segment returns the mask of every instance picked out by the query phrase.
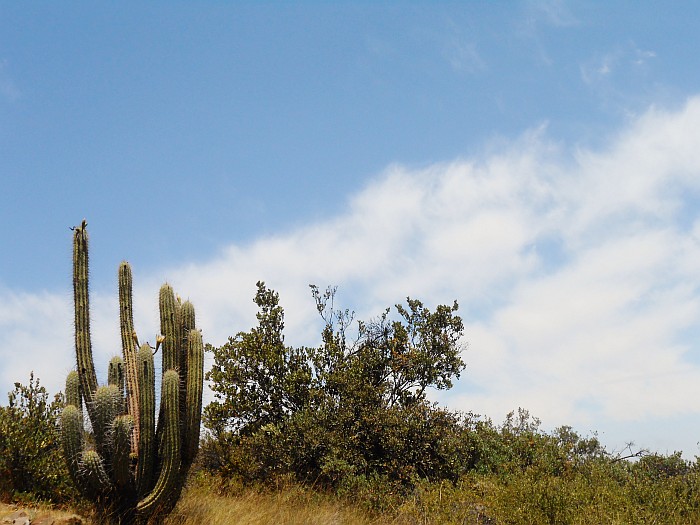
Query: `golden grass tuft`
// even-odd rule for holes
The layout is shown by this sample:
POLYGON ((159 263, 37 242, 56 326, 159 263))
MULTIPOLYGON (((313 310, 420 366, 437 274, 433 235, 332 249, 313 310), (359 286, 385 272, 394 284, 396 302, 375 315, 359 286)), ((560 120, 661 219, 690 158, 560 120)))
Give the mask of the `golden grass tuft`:
POLYGON ((391 522, 374 520, 360 509, 344 503, 339 499, 296 486, 288 487, 280 491, 268 492, 252 489, 246 489, 235 495, 227 496, 218 494, 209 487, 201 485, 193 485, 186 490, 173 513, 164 521, 165 525, 191 525, 203 523, 215 525, 239 524, 244 525, 382 525, 391 522))

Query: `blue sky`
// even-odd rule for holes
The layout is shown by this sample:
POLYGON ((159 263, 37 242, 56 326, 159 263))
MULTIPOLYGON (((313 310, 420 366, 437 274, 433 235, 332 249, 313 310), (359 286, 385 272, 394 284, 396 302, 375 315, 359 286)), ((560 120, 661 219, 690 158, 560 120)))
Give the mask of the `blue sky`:
POLYGON ((126 257, 134 267, 138 332, 156 334, 155 293, 166 278, 197 305, 206 340, 216 345, 254 323, 254 284, 260 278, 279 291, 287 312, 288 344, 316 344, 319 327, 307 284, 339 285, 339 301, 365 319, 410 295, 432 305, 458 300, 466 325, 466 373, 451 392, 435 395, 441 403, 501 420, 509 410, 526 407, 549 428, 568 423, 583 433, 594 431, 613 449, 630 442, 664 452, 682 449, 688 458, 700 453, 700 120, 700 59, 697 54, 700 5, 694 2, 531 2, 183 3, 0 3, 0 210, 5 247, 0 254, 0 395, 34 371, 53 392, 60 389, 72 362, 70 226, 89 219, 95 350, 104 373, 109 356, 118 352, 115 276, 118 263, 126 257))

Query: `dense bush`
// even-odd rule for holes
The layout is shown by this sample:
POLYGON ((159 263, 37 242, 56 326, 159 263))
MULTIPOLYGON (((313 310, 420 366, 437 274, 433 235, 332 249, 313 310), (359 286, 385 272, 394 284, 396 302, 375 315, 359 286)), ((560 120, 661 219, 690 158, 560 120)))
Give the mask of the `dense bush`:
POLYGON ((349 311, 333 310, 334 288, 322 292, 312 286, 316 306, 325 323, 319 348, 292 348, 283 343, 284 313, 277 294, 259 283, 255 301, 259 308, 257 328, 239 333, 220 348, 211 348, 215 363, 208 375, 217 399, 205 408, 205 422, 212 434, 203 453, 218 470, 251 481, 272 480, 280 476, 293 476, 299 481, 319 486, 338 487, 353 477, 381 477, 389 483, 409 487, 419 478, 456 480, 469 466, 468 442, 459 438, 462 427, 459 416, 427 403, 425 393, 428 388, 447 389, 465 367, 460 355, 461 318, 455 314, 458 305, 438 306, 433 313, 419 301, 408 298, 406 306, 396 305, 397 318, 391 318, 389 308, 378 319, 358 323, 354 341, 348 335, 353 316, 349 311))
POLYGON ((63 460, 60 437, 57 425, 58 416, 63 405, 62 396, 58 393, 51 401, 49 394, 32 373, 27 386, 15 382, 15 389, 8 394, 8 406, 0 407, 0 498, 5 499, 37 499, 58 502, 70 499, 75 495, 63 460))

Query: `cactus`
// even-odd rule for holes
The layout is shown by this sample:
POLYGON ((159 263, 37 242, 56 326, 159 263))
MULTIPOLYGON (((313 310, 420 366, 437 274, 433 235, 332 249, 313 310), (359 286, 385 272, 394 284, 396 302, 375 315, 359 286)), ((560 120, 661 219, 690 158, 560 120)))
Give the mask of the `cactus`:
POLYGON ((120 313, 120 328, 125 370, 125 380, 126 398, 128 406, 127 410, 133 419, 133 426, 131 438, 131 453, 136 456, 138 452, 140 415, 138 406, 139 394, 139 384, 137 380, 136 358, 138 343, 133 324, 132 283, 132 274, 130 265, 124 260, 119 266, 118 277, 120 313))
POLYGON ((62 442, 65 460, 68 465, 68 470, 75 484, 80 483, 79 469, 80 463, 80 457, 83 447, 83 424, 81 410, 75 404, 69 404, 63 410, 61 419, 62 433, 62 442))
POLYGON ((77 372, 74 370, 70 371, 66 379, 66 390, 65 388, 66 405, 73 405, 79 409, 82 409, 82 403, 80 395, 79 377, 77 372))
POLYGON ((203 346, 201 333, 196 329, 194 308, 189 301, 181 302, 167 283, 161 287, 159 299, 161 326, 157 342, 162 344, 163 373, 160 409, 156 426, 154 351, 147 343, 139 347, 133 323, 131 270, 127 262, 120 263, 118 277, 122 356, 113 358, 108 365, 108 385, 98 387, 91 347, 88 284, 88 245, 87 224, 85 220, 74 231, 73 241, 74 251, 73 280, 74 286, 76 371, 69 372, 66 383, 66 404, 61 417, 62 442, 67 465, 72 478, 84 496, 95 501, 105 521, 123 524, 157 522, 174 507, 198 447, 201 416, 203 377, 203 346), (83 405, 92 426, 93 440, 84 438, 83 405))

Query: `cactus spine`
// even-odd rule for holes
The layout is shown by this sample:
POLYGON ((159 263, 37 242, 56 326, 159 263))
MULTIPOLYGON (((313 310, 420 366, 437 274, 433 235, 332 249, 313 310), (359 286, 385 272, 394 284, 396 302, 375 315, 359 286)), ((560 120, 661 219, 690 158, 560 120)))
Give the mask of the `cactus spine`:
POLYGON ((194 307, 188 301, 181 303, 167 283, 161 288, 159 300, 162 335, 156 339, 162 343, 163 375, 159 418, 156 426, 154 351, 148 344, 138 345, 133 323, 131 268, 126 262, 120 264, 118 277, 122 357, 115 357, 108 363, 108 385, 98 387, 92 354, 89 315, 87 222, 83 221, 74 231, 73 245, 74 249, 73 282, 74 286, 76 371, 69 372, 66 383, 66 405, 61 418, 63 449, 72 479, 84 495, 95 500, 105 519, 119 524, 156 522, 174 507, 198 447, 203 385, 203 347, 201 334, 195 327, 194 307), (84 436, 82 407, 84 403, 93 430, 94 446, 86 447, 84 436))

